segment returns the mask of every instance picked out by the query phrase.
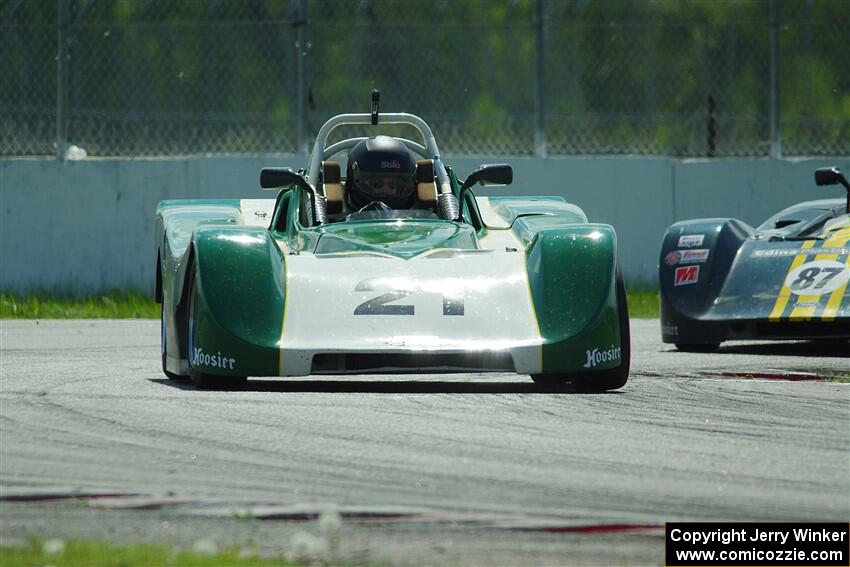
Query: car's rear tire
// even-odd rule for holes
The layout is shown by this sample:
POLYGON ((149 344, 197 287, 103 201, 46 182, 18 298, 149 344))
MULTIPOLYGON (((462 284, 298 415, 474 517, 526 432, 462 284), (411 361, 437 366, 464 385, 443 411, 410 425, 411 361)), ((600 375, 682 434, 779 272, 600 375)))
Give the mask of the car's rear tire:
POLYGON ((720 343, 695 343, 689 344, 679 343, 675 343, 676 349, 682 352, 697 353, 710 353, 715 352, 718 350, 720 343))
POLYGON ((548 386, 559 385, 569 381, 578 392, 598 392, 622 388, 627 383, 630 366, 630 331, 626 290, 621 272, 618 266, 616 273, 616 289, 621 355, 621 364, 615 368, 593 372, 569 374, 536 374, 530 375, 535 383, 548 386))
POLYGON ((210 374, 202 372, 192 367, 192 355, 194 351, 194 335, 196 314, 196 303, 197 291, 194 274, 190 286, 189 302, 187 312, 187 338, 188 348, 187 357, 189 364, 191 381, 197 389, 208 390, 231 390, 238 389, 244 386, 248 377, 240 376, 230 376, 210 374))
POLYGON ((180 375, 169 371, 166 366, 167 352, 167 346, 164 313, 164 303, 161 307, 161 346, 162 368, 163 373, 172 381, 180 382, 184 382, 190 378, 186 375, 180 375))

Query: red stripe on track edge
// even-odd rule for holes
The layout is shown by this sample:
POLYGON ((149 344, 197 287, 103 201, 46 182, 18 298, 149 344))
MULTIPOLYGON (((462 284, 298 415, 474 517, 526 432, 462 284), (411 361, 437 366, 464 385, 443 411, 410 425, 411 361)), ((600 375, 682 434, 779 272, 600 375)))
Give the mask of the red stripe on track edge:
POLYGON ((589 525, 567 526, 555 526, 536 528, 532 528, 532 531, 537 531, 551 533, 567 533, 590 534, 621 533, 627 533, 651 531, 662 530, 665 526, 658 524, 593 524, 589 525))
POLYGON ((703 376, 716 377, 743 378, 748 379, 769 379, 795 381, 821 381, 825 379, 817 374, 803 372, 789 373, 779 371, 771 372, 735 372, 721 371, 715 372, 706 371, 696 373, 703 376))

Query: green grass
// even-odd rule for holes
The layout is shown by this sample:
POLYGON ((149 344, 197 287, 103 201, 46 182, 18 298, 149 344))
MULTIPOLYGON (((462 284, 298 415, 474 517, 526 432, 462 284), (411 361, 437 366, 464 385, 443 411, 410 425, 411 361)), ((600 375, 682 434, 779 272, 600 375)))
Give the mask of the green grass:
POLYGON ((833 382, 844 383, 850 383, 850 375, 846 375, 848 376, 834 376, 827 378, 827 381, 833 382))
MULTIPOLYGON (((118 319, 137 318, 158 319, 160 315, 160 306, 155 303, 152 296, 134 292, 113 291, 100 295, 79 298, 56 296, 41 294, 21 296, 12 294, 0 293, 0 319, 118 319)), ((628 299, 630 316, 634 318, 654 318, 659 316, 658 291, 637 289, 628 292, 628 299)))
POLYGON ((62 319, 107 318, 114 319, 137 318, 160 318, 160 306, 155 303, 152 296, 135 292, 111 291, 104 294, 80 298, 56 296, 41 294, 20 296, 4 293, 0 295, 0 319, 62 319))
POLYGON ((633 290, 628 290, 628 299, 629 313, 631 318, 655 318, 659 317, 659 293, 657 290, 635 289, 633 290))
POLYGON ((146 567, 157 566, 180 567, 292 567, 297 565, 280 559, 265 559, 250 555, 246 556, 237 550, 225 550, 211 555, 179 550, 167 545, 140 544, 120 545, 94 541, 76 540, 65 542, 32 540, 30 547, 0 547, 0 565, 7 567, 51 565, 57 567, 146 567))

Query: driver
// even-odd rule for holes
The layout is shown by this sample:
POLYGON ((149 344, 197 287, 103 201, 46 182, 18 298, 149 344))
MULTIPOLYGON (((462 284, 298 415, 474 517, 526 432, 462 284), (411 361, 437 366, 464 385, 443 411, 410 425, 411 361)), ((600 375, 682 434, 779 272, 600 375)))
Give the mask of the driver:
POLYGON ((347 168, 346 191, 349 207, 355 211, 361 210, 374 202, 383 204, 392 209, 410 209, 416 200, 416 162, 404 144, 392 137, 380 135, 368 138, 358 143, 349 154, 347 168))

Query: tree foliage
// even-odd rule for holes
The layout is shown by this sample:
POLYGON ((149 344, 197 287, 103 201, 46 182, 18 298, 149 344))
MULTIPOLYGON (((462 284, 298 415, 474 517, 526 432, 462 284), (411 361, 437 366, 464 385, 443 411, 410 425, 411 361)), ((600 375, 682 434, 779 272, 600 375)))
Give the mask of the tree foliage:
MULTIPOLYGON (((536 57, 542 57, 542 110, 549 153, 627 153, 705 155, 711 97, 718 155, 765 155, 769 146, 771 13, 768 0, 542 0, 542 26, 536 26, 536 0, 306 0, 307 21, 300 21, 299 0, 146 0, 70 0, 66 56, 69 71, 63 94, 68 107, 68 139, 97 155, 291 151, 297 148, 299 64, 303 62, 306 136, 334 113, 368 110, 368 90, 382 89, 384 108, 418 113, 433 124, 445 152, 532 153, 538 101, 535 96, 536 57), (537 50, 537 33, 542 33, 542 53, 537 50)), ((780 114, 784 145, 790 153, 850 154, 850 2, 843 0, 786 0, 780 3, 780 114)), ((57 102, 57 2, 13 2, 0 21, 4 56, 0 61, 0 148, 3 154, 51 153, 57 102)))

